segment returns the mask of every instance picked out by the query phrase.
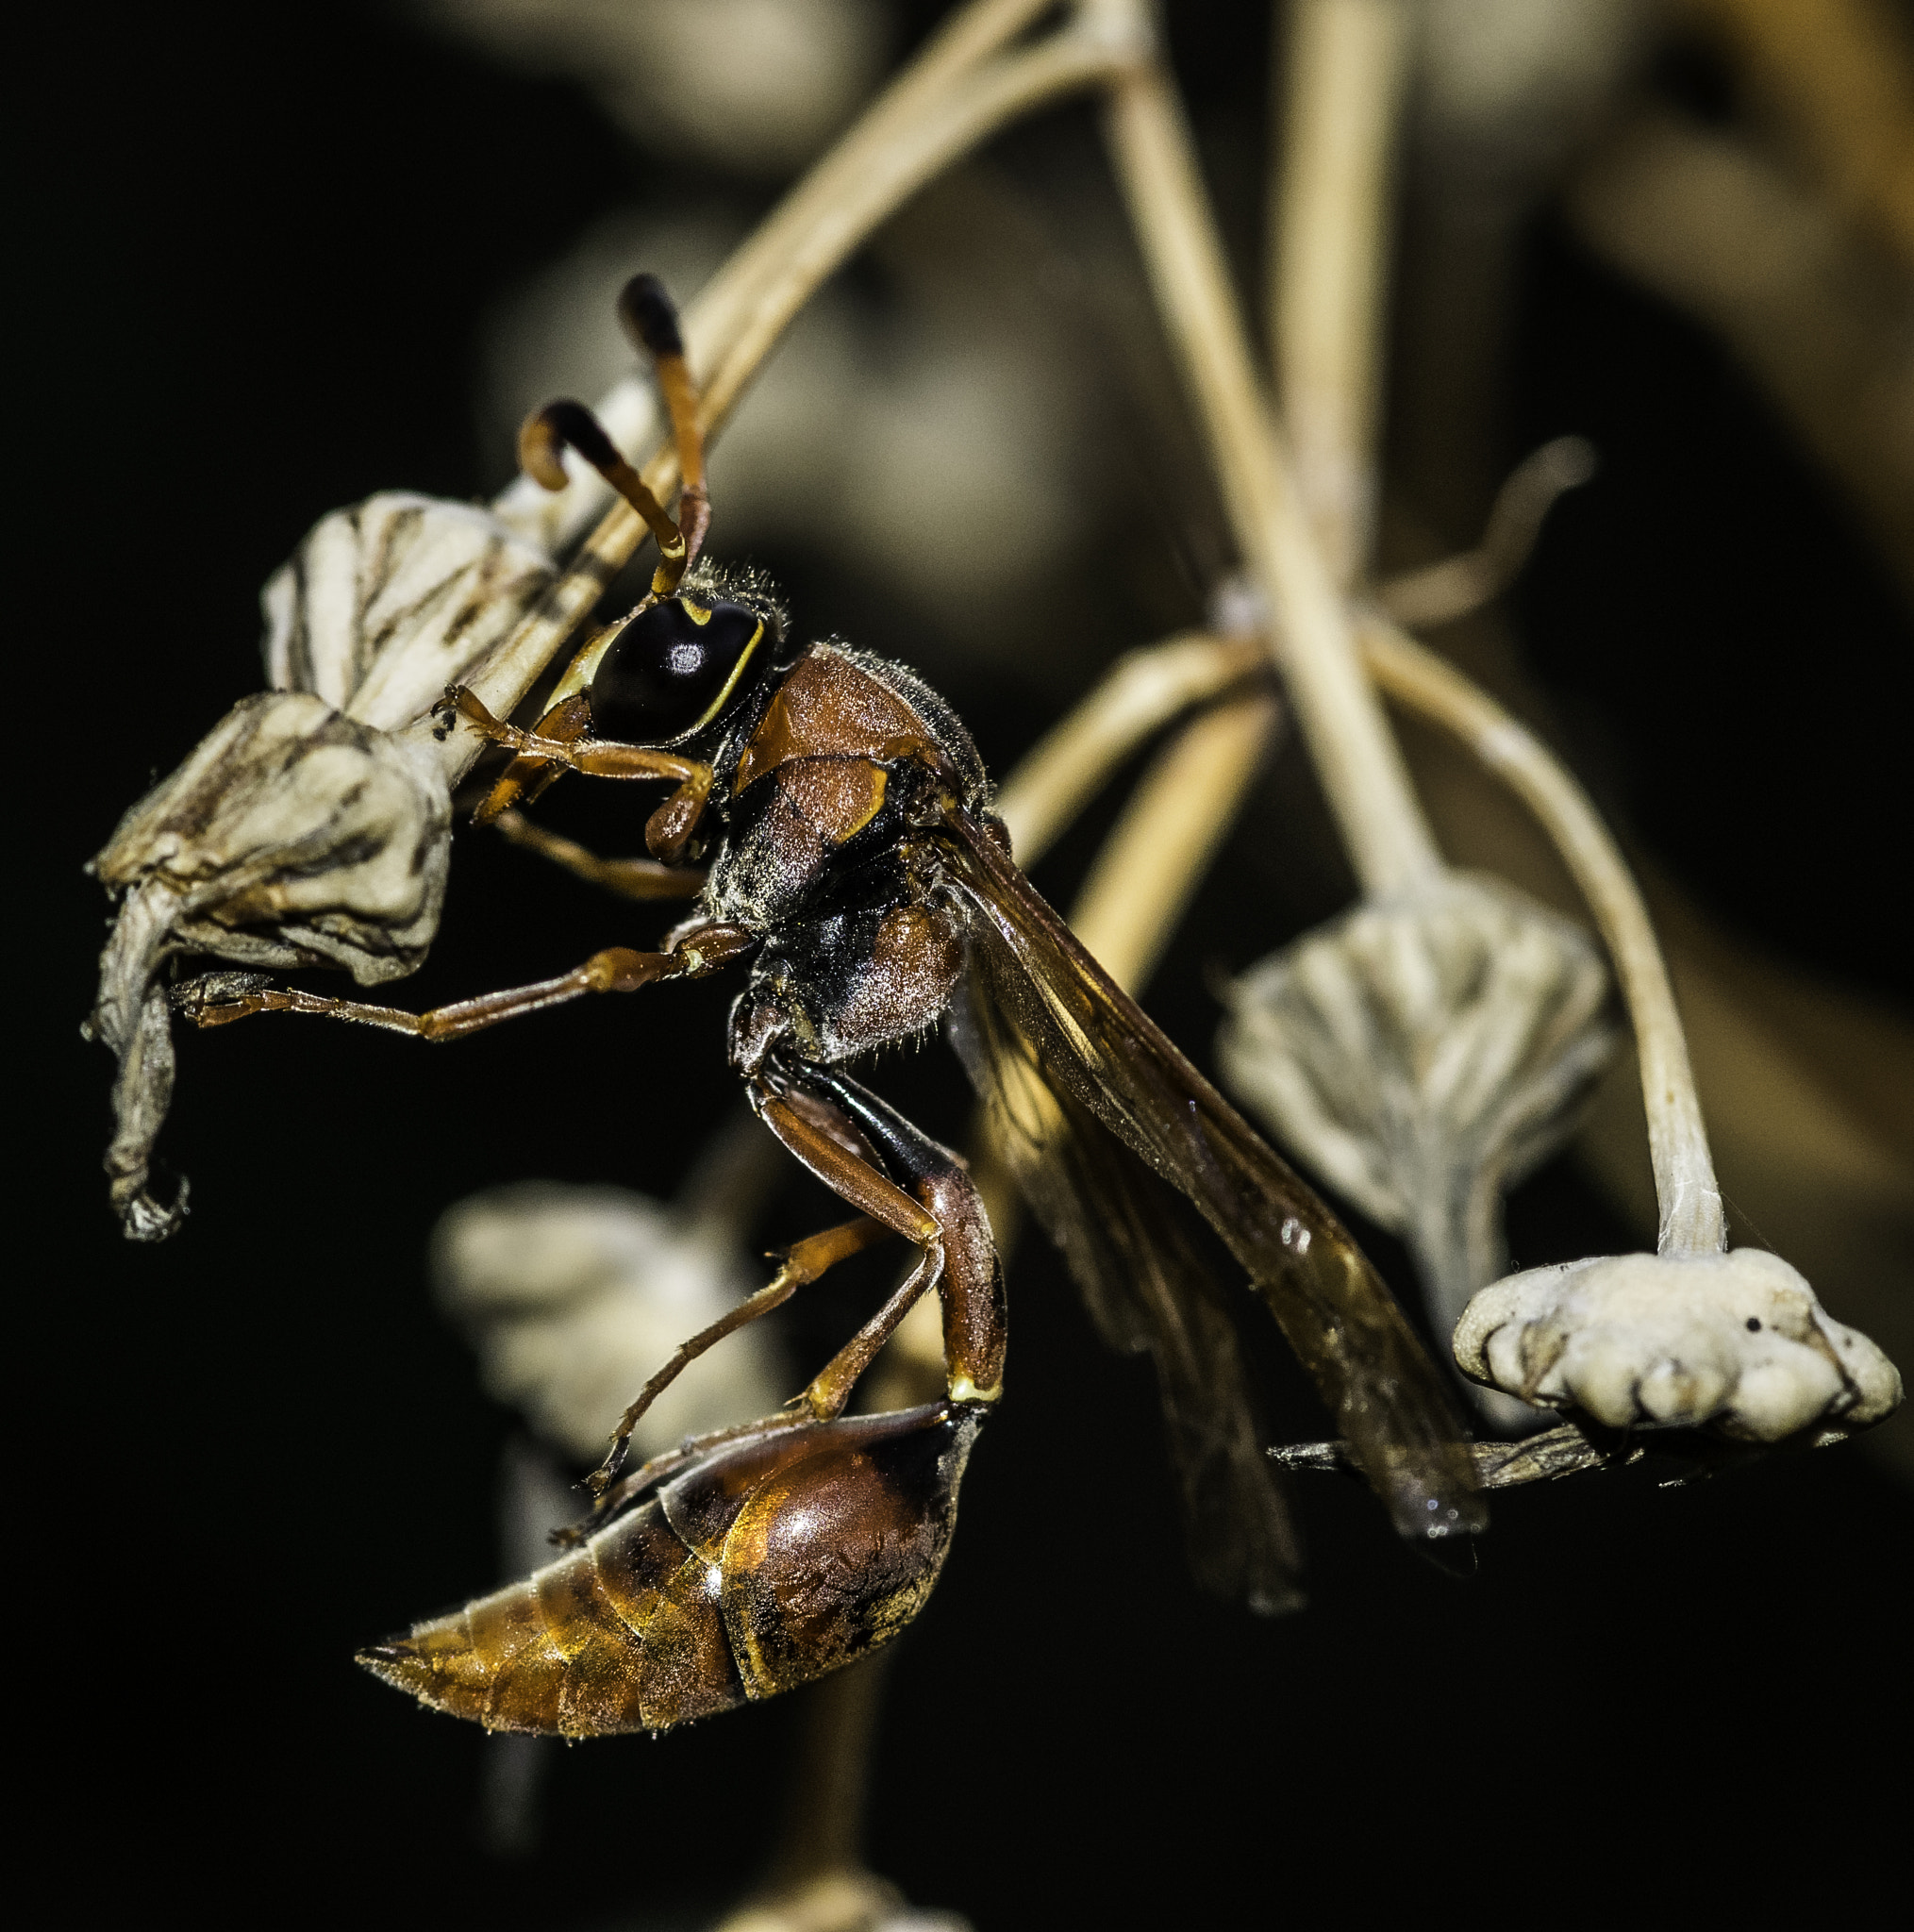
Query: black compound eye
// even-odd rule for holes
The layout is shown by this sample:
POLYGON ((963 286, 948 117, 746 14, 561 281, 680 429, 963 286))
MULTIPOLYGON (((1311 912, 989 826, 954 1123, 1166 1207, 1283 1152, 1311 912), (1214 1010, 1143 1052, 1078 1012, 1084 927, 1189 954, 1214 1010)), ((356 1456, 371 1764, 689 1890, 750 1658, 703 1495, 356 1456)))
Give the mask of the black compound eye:
POLYGON ((754 672, 770 660, 763 618, 744 605, 721 601, 707 606, 690 596, 663 600, 636 615, 607 649, 594 673, 590 690, 593 734, 601 739, 654 745, 674 741, 715 722, 748 687, 754 672))

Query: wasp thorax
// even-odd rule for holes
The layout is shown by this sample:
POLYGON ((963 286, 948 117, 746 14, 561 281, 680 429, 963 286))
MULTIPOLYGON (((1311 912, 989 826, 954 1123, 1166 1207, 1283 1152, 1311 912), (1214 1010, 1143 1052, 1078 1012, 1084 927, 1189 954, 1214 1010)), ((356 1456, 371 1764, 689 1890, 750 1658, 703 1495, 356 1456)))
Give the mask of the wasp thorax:
POLYGON ((703 603, 688 595, 662 600, 637 613, 605 650, 590 687, 593 733, 600 738, 655 746, 680 740, 716 722, 749 687, 752 675, 768 662, 765 619, 747 605, 727 601, 703 603))

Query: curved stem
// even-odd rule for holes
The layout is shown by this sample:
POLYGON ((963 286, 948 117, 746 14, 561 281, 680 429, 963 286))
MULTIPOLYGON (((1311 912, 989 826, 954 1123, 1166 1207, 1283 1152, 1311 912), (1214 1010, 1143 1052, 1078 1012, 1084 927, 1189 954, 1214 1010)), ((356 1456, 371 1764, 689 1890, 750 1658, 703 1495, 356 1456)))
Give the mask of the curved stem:
POLYGON ((1370 670, 1388 695, 1448 731, 1525 804, 1557 848, 1587 902, 1614 965, 1635 1030, 1659 1213, 1658 1251, 1663 1254, 1719 1253, 1726 1248, 1725 1223, 1686 1042, 1664 962, 1642 900, 1619 849, 1577 782, 1537 738, 1456 669, 1377 615, 1363 620, 1361 641, 1370 670))
MULTIPOLYGON (((708 445, 783 330, 819 285, 907 198, 953 160, 1030 110, 1121 73, 1135 56, 1132 46, 1107 33, 1069 28, 1032 47, 973 64, 1044 10, 1028 0, 988 0, 960 16, 792 194, 684 315, 684 335, 702 390, 700 420, 708 445)), ((468 684, 482 703, 499 716, 510 713, 647 534, 642 521, 621 501, 602 519, 560 579, 468 684)), ((483 747, 474 733, 461 729, 441 744, 441 760, 451 783, 461 777, 483 747)), ((679 482, 675 452, 666 447, 643 467, 643 482, 656 497, 668 502, 679 482)), ((423 737, 430 722, 408 728, 423 737)))
POLYGON ((1024 757, 998 791, 994 808, 1009 831, 1017 862, 1027 872, 1114 772, 1144 741, 1182 713, 1243 681, 1267 662, 1267 653, 1258 641, 1188 632, 1118 658, 1097 686, 1024 757))
MULTIPOLYGON (((1374 896, 1410 888, 1439 873, 1441 862, 1378 703, 1358 662, 1349 614, 1312 529, 1255 367, 1199 173, 1190 132, 1159 58, 1123 75, 1113 87, 1105 117, 1107 141, 1159 308, 1198 408, 1237 544, 1267 598, 1279 662, 1323 788, 1364 890, 1374 896)), ((1140 33, 1148 25, 1140 0, 1097 0, 1097 10, 1140 33)))
MULTIPOLYGON (((1050 0, 979 0, 958 10, 801 179, 721 268, 687 309, 685 328, 692 368, 706 373, 739 336, 764 289, 776 280, 785 262, 847 192, 847 184, 883 174, 886 149, 969 70, 997 52, 1047 9, 1050 0)), ((577 541, 612 501, 611 493, 590 466, 574 463, 573 483, 562 492, 549 493, 529 477, 519 476, 492 501, 494 511, 557 554, 577 541)), ((661 432, 650 377, 635 372, 597 401, 594 410, 618 446, 631 456, 655 445, 661 432)))

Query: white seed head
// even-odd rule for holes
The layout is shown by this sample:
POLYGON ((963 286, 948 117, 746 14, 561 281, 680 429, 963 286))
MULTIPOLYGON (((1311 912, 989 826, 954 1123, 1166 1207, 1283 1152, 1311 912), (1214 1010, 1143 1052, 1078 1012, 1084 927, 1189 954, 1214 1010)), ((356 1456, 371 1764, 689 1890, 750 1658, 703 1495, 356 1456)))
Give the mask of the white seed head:
POLYGON ((414 972, 437 933, 449 859, 450 801, 445 776, 427 744, 391 733, 418 718, 507 634, 551 576, 549 558, 481 511, 414 495, 388 493, 323 519, 264 591, 267 673, 278 688, 235 705, 182 764, 130 809, 91 868, 122 906, 104 955, 92 1028, 121 1061, 113 1097, 118 1127, 108 1157, 114 1204, 133 1238, 159 1239, 177 1225, 185 1198, 164 1207, 146 1191, 151 1152, 170 1104, 175 1065, 160 969, 171 957, 197 954, 252 970, 331 964, 367 987, 414 972))
POLYGON ((448 685, 463 680, 513 628, 554 576, 552 560, 541 547, 475 507, 406 492, 384 492, 321 519, 260 593, 267 628, 262 645, 269 682, 276 689, 308 691, 353 717, 391 731, 424 715, 448 685))
POLYGON ((1705 1427, 1739 1440, 1774 1441, 1810 1428, 1851 1434, 1889 1415, 1903 1398, 1900 1373, 1872 1340, 1828 1316, 1799 1272, 1771 1253, 1741 1248, 1725 1255, 1625 1255, 1528 1270, 1488 1287, 1471 1302, 1454 1336, 1455 1359, 1471 1379, 1534 1404, 1583 1413, 1610 1427, 1705 1427))

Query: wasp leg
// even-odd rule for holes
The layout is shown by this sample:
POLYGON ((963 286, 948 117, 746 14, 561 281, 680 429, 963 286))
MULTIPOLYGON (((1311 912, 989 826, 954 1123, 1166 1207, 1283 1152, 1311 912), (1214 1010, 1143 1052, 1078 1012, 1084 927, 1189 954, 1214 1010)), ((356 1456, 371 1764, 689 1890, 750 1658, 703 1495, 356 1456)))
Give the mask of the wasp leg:
POLYGON ((175 989, 175 1006, 201 1028, 225 1024, 259 1012, 300 1012, 372 1025, 433 1041, 457 1038, 588 993, 634 991, 656 981, 703 975, 731 962, 757 943, 757 937, 739 927, 714 924, 680 932, 671 952, 643 953, 619 947, 602 951, 572 972, 548 980, 491 993, 419 1013, 291 990, 269 990, 226 993, 232 974, 209 974, 175 989))
POLYGON ((887 1301, 862 1328, 840 1350, 791 1405, 816 1420, 832 1420, 842 1413, 858 1380, 912 1307, 937 1283, 943 1272, 943 1257, 936 1251, 925 1251, 919 1257, 887 1301))
MULTIPOLYGON (((564 768, 546 759, 516 755, 474 815, 473 824, 479 825, 497 822, 508 808, 522 800, 526 806, 536 801, 561 774, 564 768)), ((552 706, 531 729, 533 737, 573 743, 589 734, 591 719, 590 698, 579 691, 552 706)))
POLYGON ((580 844, 541 827, 519 811, 508 809, 491 822, 508 841, 545 858, 587 881, 626 898, 646 901, 690 898, 701 890, 707 874, 700 868, 670 866, 654 859, 634 858, 607 858, 596 856, 580 844))
POLYGON ((909 1279, 866 1331, 890 1321, 860 1362, 862 1333, 805 1395, 819 1414, 840 1412, 856 1376, 917 1296, 935 1284, 943 1302, 947 1391, 955 1401, 990 1401, 1000 1395, 1007 1343, 1007 1307, 1002 1270, 980 1196, 960 1159, 860 1085, 835 1072, 806 1064, 779 1069, 785 1082, 809 1103, 803 1110, 774 1091, 765 1074, 753 1075, 748 1089, 753 1105, 782 1143, 842 1199, 901 1233, 925 1253, 932 1270, 923 1280, 909 1279), (869 1149, 910 1183, 910 1192, 887 1177, 859 1148, 869 1149))
MULTIPOLYGON (((616 779, 676 779, 676 789, 646 823, 646 845, 655 858, 670 860, 685 848, 708 798, 714 774, 710 764, 653 748, 613 741, 541 736, 498 720, 469 689, 452 687, 435 709, 441 719, 456 711, 491 741, 512 750, 520 759, 538 759, 547 765, 616 779)), ((484 823, 494 808, 502 811, 509 797, 499 800, 502 784, 481 808, 477 822, 484 823)))
POLYGON ((689 1364, 731 1333, 780 1307, 800 1287, 816 1280, 837 1263, 888 1237, 892 1230, 867 1216, 862 1216, 799 1241, 787 1251, 772 1281, 679 1346, 668 1362, 651 1377, 622 1418, 612 1437, 610 1450, 601 1466, 586 1479, 594 1496, 602 1497, 622 1466, 630 1436, 654 1401, 689 1364))

